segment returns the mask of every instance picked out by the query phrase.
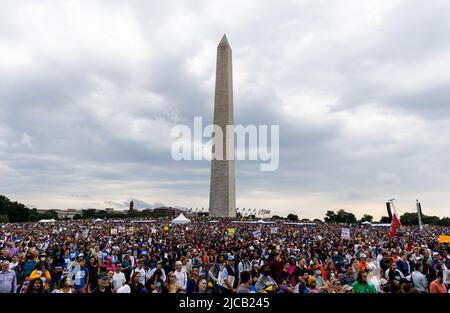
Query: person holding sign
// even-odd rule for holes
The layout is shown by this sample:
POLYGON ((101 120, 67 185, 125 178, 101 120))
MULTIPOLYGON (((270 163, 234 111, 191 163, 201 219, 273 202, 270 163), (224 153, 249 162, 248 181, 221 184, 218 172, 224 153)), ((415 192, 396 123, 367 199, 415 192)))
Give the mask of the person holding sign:
POLYGON ((236 278, 235 263, 235 258, 233 255, 229 255, 231 256, 228 256, 228 261, 225 267, 223 268, 222 273, 222 279, 223 283, 222 285, 224 294, 225 293, 235 293, 237 288, 238 282, 236 278))

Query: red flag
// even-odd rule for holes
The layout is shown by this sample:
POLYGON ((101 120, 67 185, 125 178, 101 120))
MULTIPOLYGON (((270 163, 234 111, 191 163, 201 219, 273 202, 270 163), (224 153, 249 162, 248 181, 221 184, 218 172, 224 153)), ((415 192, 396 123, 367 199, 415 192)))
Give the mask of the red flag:
POLYGON ((391 239, 392 237, 397 235, 397 227, 398 229, 401 225, 399 220, 398 219, 396 214, 394 212, 393 217, 391 222, 390 231, 388 235, 388 238, 391 239))

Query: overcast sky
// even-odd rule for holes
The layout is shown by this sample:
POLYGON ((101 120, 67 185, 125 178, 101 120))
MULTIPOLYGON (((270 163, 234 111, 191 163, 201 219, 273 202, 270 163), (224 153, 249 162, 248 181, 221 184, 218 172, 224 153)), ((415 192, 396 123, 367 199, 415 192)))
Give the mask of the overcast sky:
POLYGON ((0 194, 37 208, 123 208, 133 198, 139 208, 164 205, 208 208, 210 164, 206 161, 175 162, 170 155, 172 126, 181 123, 192 125, 194 116, 201 116, 211 123, 213 110, 216 46, 225 32, 233 50, 235 124, 280 125, 280 166, 276 172, 260 172, 260 162, 236 162, 237 207, 269 208, 282 216, 292 211, 306 218, 323 217, 326 210, 343 208, 360 216, 367 212, 378 218, 385 213, 385 201, 395 197, 401 212, 412 211, 419 198, 425 214, 450 215, 450 32, 450 1, 393 0, 275 1, 10 1, 0 0, 0 194))

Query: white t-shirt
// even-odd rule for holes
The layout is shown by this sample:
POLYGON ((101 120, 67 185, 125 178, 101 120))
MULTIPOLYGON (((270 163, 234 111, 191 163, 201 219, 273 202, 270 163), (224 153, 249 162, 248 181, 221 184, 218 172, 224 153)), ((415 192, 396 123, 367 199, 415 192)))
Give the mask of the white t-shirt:
POLYGON ((127 284, 118 289, 116 293, 131 293, 131 290, 129 285, 127 284))
POLYGON ((147 278, 146 275, 146 271, 143 267, 142 269, 137 268, 133 270, 132 275, 135 272, 137 272, 141 274, 140 279, 140 283, 144 285, 145 285, 146 279, 147 278))
POLYGON ((182 271, 178 272, 179 271, 175 271, 176 280, 176 284, 181 288, 185 290, 186 290, 187 283, 188 277, 187 278, 187 273, 182 271))
POLYGON ((114 272, 112 280, 112 284, 115 291, 116 289, 116 292, 119 288, 123 287, 126 283, 126 278, 124 274, 125 273, 119 272, 120 273, 114 272))

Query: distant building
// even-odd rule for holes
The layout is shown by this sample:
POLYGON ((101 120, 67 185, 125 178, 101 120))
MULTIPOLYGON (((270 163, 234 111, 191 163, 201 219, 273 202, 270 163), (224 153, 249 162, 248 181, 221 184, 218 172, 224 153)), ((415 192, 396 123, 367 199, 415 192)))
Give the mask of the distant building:
POLYGON ((108 213, 114 213, 114 209, 112 208, 105 208, 105 211, 108 213))
POLYGON ((181 212, 179 209, 170 207, 159 207, 161 208, 157 208, 153 209, 153 217, 176 217, 181 212))
POLYGON ((129 211, 132 212, 134 211, 134 202, 132 201, 130 201, 129 207, 129 211))

